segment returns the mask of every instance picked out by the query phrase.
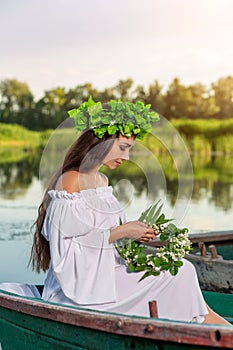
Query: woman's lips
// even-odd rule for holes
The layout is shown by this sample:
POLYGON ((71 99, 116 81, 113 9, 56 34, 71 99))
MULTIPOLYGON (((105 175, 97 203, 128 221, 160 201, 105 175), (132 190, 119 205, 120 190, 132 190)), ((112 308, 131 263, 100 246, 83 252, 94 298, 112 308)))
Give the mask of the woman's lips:
POLYGON ((117 161, 114 162, 118 165, 121 165, 121 162, 117 161))

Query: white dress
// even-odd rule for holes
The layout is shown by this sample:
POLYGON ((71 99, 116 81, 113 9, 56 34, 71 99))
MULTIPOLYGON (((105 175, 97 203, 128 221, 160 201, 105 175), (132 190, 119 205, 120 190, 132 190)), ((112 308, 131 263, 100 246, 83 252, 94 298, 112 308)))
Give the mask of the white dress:
POLYGON ((49 241, 51 254, 51 261, 43 292, 42 298, 51 302, 61 303, 106 311, 117 312, 130 315, 149 316, 148 301, 157 300, 159 317, 174 320, 203 322, 204 316, 208 313, 198 282, 195 269, 192 264, 185 260, 177 276, 171 276, 169 272, 164 272, 157 276, 151 276, 139 282, 143 272, 133 273, 129 272, 125 264, 116 251, 113 244, 109 244, 110 229, 119 225, 120 219, 124 222, 124 214, 118 201, 112 193, 112 186, 93 189, 84 190, 79 193, 70 194, 65 191, 50 191, 51 202, 47 211, 43 229, 43 235, 49 241))
MULTIPOLYGON (((51 201, 47 211, 43 228, 43 235, 50 243, 51 260, 49 270, 45 282, 42 298, 47 301, 130 315, 149 316, 148 301, 157 300, 159 318, 191 322, 203 322, 204 315, 208 314, 207 308, 200 289, 195 269, 192 264, 185 260, 177 275, 173 276, 168 272, 164 272, 157 276, 150 276, 139 282, 143 272, 132 273, 128 271, 124 262, 115 250, 114 245, 109 243, 110 229, 119 226, 120 220, 125 221, 124 214, 119 203, 112 193, 112 186, 93 189, 84 190, 79 193, 70 194, 65 191, 49 191, 51 201)), ((0 284, 0 288, 23 295, 38 297, 34 286, 25 285, 25 293, 23 284, 0 284)))

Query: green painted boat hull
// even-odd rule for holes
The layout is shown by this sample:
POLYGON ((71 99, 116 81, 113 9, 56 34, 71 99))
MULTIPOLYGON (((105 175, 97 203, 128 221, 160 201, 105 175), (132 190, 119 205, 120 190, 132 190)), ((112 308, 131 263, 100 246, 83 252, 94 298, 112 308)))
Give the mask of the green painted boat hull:
MULTIPOLYGON (((32 299, 17 297, 8 293, 0 293, 0 343, 3 350, 60 349, 96 349, 100 350, 143 349, 149 350, 197 349, 230 349, 233 344, 233 327, 209 325, 202 325, 157 319, 133 317, 63 306, 32 299)), ((212 308, 233 322, 233 296, 221 293, 203 292, 205 298, 212 308)))

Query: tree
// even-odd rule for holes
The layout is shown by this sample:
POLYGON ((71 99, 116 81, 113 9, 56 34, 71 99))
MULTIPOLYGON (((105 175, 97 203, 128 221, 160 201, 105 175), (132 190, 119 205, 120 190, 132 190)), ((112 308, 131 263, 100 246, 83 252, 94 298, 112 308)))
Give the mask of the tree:
POLYGON ((103 91, 99 92, 99 101, 104 102, 106 102, 112 99, 116 99, 116 94, 115 96, 114 89, 112 88, 105 88, 103 91))
POLYGON ((217 105, 219 109, 218 113, 216 113, 216 117, 223 119, 226 118, 233 118, 233 77, 231 76, 227 76, 229 77, 219 79, 217 82, 212 84, 212 87, 214 91, 216 104, 217 105))
POLYGON ((133 80, 129 78, 129 79, 124 80, 120 80, 118 84, 113 88, 114 93, 116 97, 116 98, 120 98, 123 101, 130 101, 132 97, 131 94, 130 89, 132 88, 133 84, 133 80))
POLYGON ((94 100, 98 101, 99 93, 92 85, 91 83, 86 83, 82 85, 78 85, 74 88, 69 89, 65 96, 65 107, 66 111, 73 108, 76 108, 85 101, 86 101, 91 95, 94 100))
POLYGON ((165 110, 165 101, 164 96, 162 92, 163 87, 161 86, 157 80, 155 80, 155 82, 153 84, 149 86, 148 92, 147 103, 150 103, 152 109, 161 114, 163 114, 165 110))
POLYGON ((146 104, 147 104, 148 96, 147 92, 146 92, 144 87, 142 85, 138 85, 134 91, 135 96, 136 96, 133 100, 135 103, 138 99, 139 100, 145 103, 146 104))
POLYGON ((219 110, 214 97, 211 90, 210 90, 201 83, 197 83, 189 86, 185 86, 181 84, 178 78, 175 78, 169 87, 164 99, 165 101, 165 115, 168 119, 173 118, 200 119, 215 117, 216 114, 219 110))
POLYGON ((201 83, 198 83, 191 85, 186 89, 188 90, 190 94, 190 98, 189 103, 187 107, 187 112, 186 117, 192 119, 200 119, 213 118, 218 111, 218 108, 215 101, 215 98, 209 89, 202 84, 201 83))
POLYGON ((11 123, 17 123, 22 125, 27 126, 28 122, 31 117, 34 106, 34 98, 27 84, 19 81, 15 79, 5 79, 0 84, 0 122, 11 123))
POLYGON ((67 118, 67 115, 65 107, 66 97, 65 89, 61 87, 57 87, 57 88, 46 91, 44 96, 36 103, 35 120, 34 129, 39 130, 44 130, 50 128, 55 128, 67 118))
POLYGON ((190 92, 189 92, 185 86, 181 84, 179 78, 175 78, 169 86, 164 99, 165 103, 165 107, 164 114, 167 119, 176 118, 185 118, 187 114, 188 106, 190 102, 191 96, 190 92))

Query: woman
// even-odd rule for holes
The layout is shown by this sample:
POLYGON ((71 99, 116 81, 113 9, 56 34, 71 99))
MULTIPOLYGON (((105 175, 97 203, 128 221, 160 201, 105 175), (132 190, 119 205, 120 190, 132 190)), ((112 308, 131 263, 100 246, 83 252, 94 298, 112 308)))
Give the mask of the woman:
POLYGON ((145 242, 156 238, 154 230, 143 223, 138 221, 126 222, 123 211, 119 203, 112 193, 112 188, 108 183, 107 177, 98 171, 103 164, 110 169, 114 169, 129 159, 129 152, 135 142, 136 138, 145 134, 150 128, 151 121, 156 120, 157 116, 141 103, 134 104, 111 101, 105 105, 90 100, 69 113, 75 120, 77 129, 83 132, 67 153, 62 166, 57 172, 46 191, 43 202, 40 206, 32 250, 31 261, 34 269, 48 271, 42 296, 44 300, 95 309, 134 315, 149 316, 148 301, 153 299, 157 300, 159 317, 164 318, 190 322, 200 322, 229 324, 207 307, 201 293, 193 265, 185 260, 177 276, 172 276, 167 272, 161 273, 158 277, 150 276, 139 282, 143 272, 130 273, 124 262, 117 253, 114 247, 116 241, 123 238, 129 238, 145 242))

